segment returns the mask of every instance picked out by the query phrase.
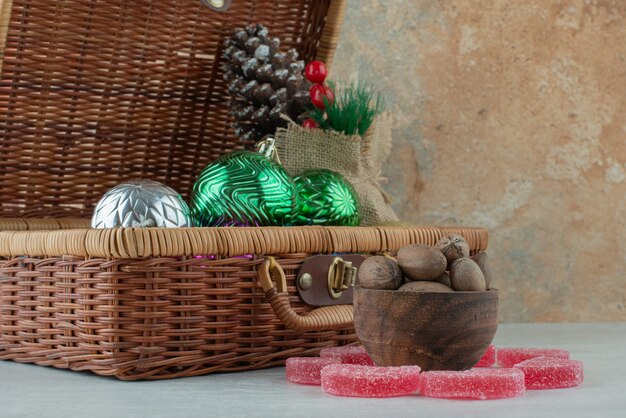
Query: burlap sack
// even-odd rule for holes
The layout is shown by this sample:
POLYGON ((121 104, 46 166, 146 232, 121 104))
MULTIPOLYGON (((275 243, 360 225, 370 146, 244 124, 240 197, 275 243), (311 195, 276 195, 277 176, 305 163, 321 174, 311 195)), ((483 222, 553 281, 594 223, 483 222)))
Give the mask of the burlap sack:
POLYGON ((326 169, 338 172, 345 176, 355 188, 359 198, 359 207, 363 226, 381 225, 399 221, 389 204, 390 200, 380 186, 382 165, 391 151, 391 117, 387 113, 377 117, 367 132, 363 137, 356 135, 349 136, 336 132, 317 129, 306 129, 291 122, 287 128, 279 128, 276 134, 276 143, 282 164, 291 176, 295 176, 308 169, 326 169))

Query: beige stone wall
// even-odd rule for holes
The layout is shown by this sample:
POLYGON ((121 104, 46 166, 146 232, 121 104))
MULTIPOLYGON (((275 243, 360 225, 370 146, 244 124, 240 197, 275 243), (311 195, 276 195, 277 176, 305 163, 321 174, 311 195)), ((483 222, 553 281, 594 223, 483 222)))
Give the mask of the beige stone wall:
POLYGON ((334 78, 359 77, 379 84, 395 116, 394 151, 386 166, 387 188, 395 199, 394 207, 404 220, 420 224, 475 225, 490 228, 490 253, 496 278, 494 284, 502 290, 501 321, 626 321, 626 1, 620 0, 404 0, 351 0, 332 74, 334 78))

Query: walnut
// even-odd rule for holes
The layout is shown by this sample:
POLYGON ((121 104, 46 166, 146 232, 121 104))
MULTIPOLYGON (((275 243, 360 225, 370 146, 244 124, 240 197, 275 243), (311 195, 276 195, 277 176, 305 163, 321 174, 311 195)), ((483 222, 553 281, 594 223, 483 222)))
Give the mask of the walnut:
POLYGON ((469 257, 470 252, 468 243, 466 241, 461 235, 455 234, 451 234, 441 238, 435 246, 438 249, 444 254, 449 264, 456 260, 460 258, 465 258, 469 257))
POLYGON ((458 291, 485 291, 487 288, 485 278, 478 264, 469 258, 461 258, 453 261, 450 273, 451 286, 458 291))
POLYGON ((402 271, 407 278, 411 280, 418 281, 426 280, 433 281, 442 275, 446 271, 447 260, 443 253, 439 250, 431 246, 420 244, 413 244, 399 249, 397 256, 398 263, 402 271))
POLYGON ((358 272, 358 284, 365 288, 383 290, 397 290, 403 282, 403 278, 402 273, 397 263, 393 260, 384 256, 373 256, 365 260, 361 265, 358 272))

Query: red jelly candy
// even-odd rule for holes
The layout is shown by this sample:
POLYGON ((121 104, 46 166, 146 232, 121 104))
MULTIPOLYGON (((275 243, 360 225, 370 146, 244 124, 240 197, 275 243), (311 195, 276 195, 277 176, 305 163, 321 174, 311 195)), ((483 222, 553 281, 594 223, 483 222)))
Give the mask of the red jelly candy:
POLYGON ((477 368, 466 371, 437 371, 425 372, 420 375, 419 391, 423 396, 439 398, 454 398, 493 399, 508 398, 522 395, 525 391, 524 374, 518 369, 477 368))
POLYGON ((416 391, 420 378, 420 366, 385 367, 367 366, 348 364, 334 364, 326 367, 322 370, 321 377, 323 390, 334 395, 356 397, 391 397, 408 395, 416 391))
POLYGON ((551 389, 572 387, 580 384, 583 380, 583 366, 582 362, 568 359, 544 357, 538 357, 516 364, 514 368, 522 370, 525 376, 526 389, 551 389))
POLYGON ((339 358, 343 364, 347 364, 368 365, 373 367, 374 363, 369 356, 363 347, 358 346, 342 346, 340 347, 331 347, 323 348, 320 352, 320 356, 324 358, 339 358))
POLYGON ((496 347, 493 345, 489 345, 488 349, 479 361, 474 367, 490 367, 494 365, 496 361, 496 347))
POLYGON ((568 351, 557 349, 520 348, 499 348, 497 351, 497 356, 498 364, 502 367, 512 367, 516 364, 526 360, 538 357, 548 357, 568 359, 570 355, 568 351))
POLYGON ((321 385, 321 370, 328 365, 340 363, 338 359, 330 358, 306 357, 293 357, 286 360, 286 377, 287 381, 295 383, 313 385, 321 385))

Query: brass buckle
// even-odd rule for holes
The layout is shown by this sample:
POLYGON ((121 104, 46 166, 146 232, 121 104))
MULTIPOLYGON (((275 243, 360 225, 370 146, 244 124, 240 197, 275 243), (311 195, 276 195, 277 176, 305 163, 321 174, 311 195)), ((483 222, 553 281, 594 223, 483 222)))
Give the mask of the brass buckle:
POLYGON ((356 277, 357 268, 352 266, 352 261, 345 261, 339 257, 335 257, 330 265, 328 273, 328 290, 329 294, 332 299, 338 299, 345 290, 354 285, 356 277))

